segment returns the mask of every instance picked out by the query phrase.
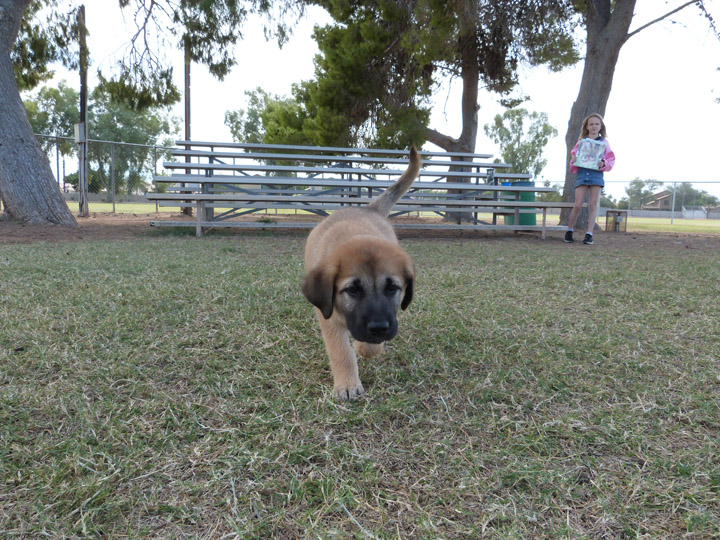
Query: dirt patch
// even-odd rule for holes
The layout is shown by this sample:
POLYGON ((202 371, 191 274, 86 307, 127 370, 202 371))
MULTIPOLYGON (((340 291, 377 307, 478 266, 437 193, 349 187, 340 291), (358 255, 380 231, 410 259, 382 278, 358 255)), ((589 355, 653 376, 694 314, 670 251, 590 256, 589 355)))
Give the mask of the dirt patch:
MULTIPOLYGON (((41 242, 65 242, 119 240, 127 240, 157 236, 167 233, 168 229, 150 227, 150 221, 157 219, 187 220, 189 228, 194 226, 194 219, 188 216, 161 214, 93 214, 87 218, 76 218, 79 226, 75 228, 61 226, 22 224, 10 221, 0 221, 0 244, 11 244, 41 242)), ((640 248, 655 249, 680 248, 689 249, 720 249, 720 238, 716 235, 693 235, 673 233, 632 232, 628 233, 608 233, 598 232, 594 249, 606 247, 636 249, 640 248)), ((479 231, 419 231, 403 230, 398 233, 401 238, 481 238, 499 240, 514 240, 541 241, 538 233, 514 233, 479 231)), ((221 234, 227 235, 244 234, 255 234, 259 230, 239 229, 222 229, 221 234)), ((562 232, 549 232, 547 242, 551 244, 562 242, 562 232)), ((308 229, 283 229, 277 233, 307 234, 308 229)), ((572 247, 582 246, 581 241, 576 241, 572 247)), ((273 221, 284 219, 273 216, 273 221)), ((298 221, 297 216, 292 216, 293 221, 298 221)), ((247 220, 257 222, 257 217, 247 220)), ((418 218, 412 218, 413 221, 423 221, 418 218)))
POLYGON ((95 214, 87 218, 76 218, 79 227, 70 227, 50 225, 23 224, 11 221, 0 221, 0 244, 30 243, 37 242, 66 242, 127 239, 138 238, 149 233, 151 216, 147 215, 119 214, 95 214))

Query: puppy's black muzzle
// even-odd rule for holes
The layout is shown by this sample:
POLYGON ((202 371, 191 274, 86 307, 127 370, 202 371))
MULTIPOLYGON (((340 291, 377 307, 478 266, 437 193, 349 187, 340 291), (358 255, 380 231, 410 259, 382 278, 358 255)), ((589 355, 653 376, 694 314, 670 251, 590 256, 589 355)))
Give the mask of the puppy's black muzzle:
POLYGON ((393 339, 397 333, 398 327, 394 306, 388 301, 384 299, 364 302, 360 309, 355 310, 349 317, 346 317, 346 323, 349 330, 354 339, 367 343, 378 344, 393 339))

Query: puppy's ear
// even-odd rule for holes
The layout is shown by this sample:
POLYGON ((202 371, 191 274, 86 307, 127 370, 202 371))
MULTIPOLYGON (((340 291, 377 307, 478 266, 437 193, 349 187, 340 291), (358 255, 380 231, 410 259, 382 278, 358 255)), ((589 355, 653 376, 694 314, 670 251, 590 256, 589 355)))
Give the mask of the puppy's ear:
POLYGON ((403 299, 401 303, 401 307, 404 311, 411 303, 413 297, 414 287, 414 275, 412 271, 407 271, 405 279, 405 291, 403 299))
POLYGON ((307 273, 303 280, 302 291, 305 297, 315 306, 319 309, 325 319, 329 319, 333 313, 336 271, 332 268, 325 267, 321 265, 307 273))

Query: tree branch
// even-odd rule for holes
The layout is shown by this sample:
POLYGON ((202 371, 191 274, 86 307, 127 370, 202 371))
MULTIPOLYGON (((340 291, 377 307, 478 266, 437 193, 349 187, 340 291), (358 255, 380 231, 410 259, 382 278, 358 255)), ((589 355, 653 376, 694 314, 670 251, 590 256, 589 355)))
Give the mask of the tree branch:
POLYGON ((682 10, 691 5, 698 5, 702 3, 702 0, 691 0, 669 12, 641 26, 632 32, 627 34, 626 41, 633 36, 638 33, 652 25, 657 23, 682 10))
POLYGON ((425 133, 425 137, 427 141, 449 152, 458 151, 459 144, 457 140, 451 137, 441 133, 434 129, 430 128, 426 128, 425 133))

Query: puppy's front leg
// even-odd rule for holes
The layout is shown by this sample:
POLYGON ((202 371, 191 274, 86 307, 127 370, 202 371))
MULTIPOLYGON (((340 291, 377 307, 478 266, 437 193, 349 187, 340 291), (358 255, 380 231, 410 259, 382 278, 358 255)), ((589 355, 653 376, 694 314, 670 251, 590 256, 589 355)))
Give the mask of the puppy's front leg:
POLYGON ((356 355, 350 343, 349 332, 345 326, 333 316, 326 320, 318 310, 318 318, 330 361, 330 365, 334 380, 334 395, 341 400, 353 400, 365 393, 364 389, 360 380, 356 355))

